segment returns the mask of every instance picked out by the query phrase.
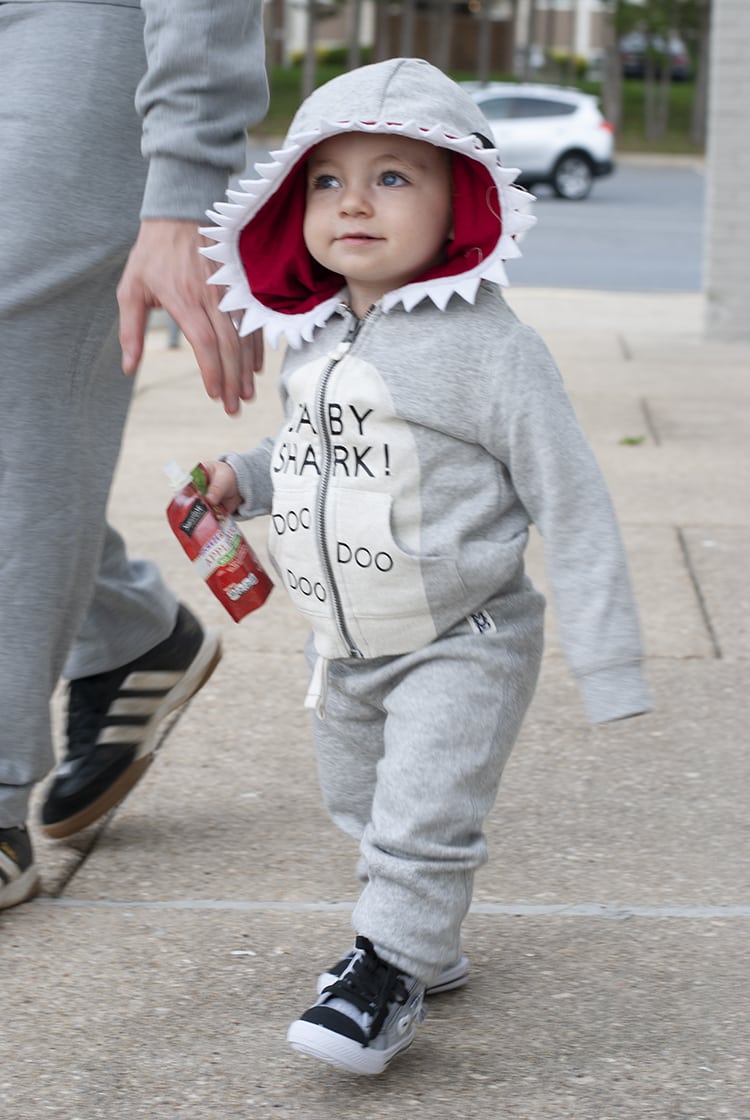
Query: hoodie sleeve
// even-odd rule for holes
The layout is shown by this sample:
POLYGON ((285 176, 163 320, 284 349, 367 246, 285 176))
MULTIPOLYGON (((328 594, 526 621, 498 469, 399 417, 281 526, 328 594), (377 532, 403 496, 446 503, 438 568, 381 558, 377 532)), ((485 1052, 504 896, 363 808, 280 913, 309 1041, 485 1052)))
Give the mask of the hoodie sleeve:
POLYGON ((514 370, 501 397, 502 423, 496 412, 492 422, 495 431, 505 431, 501 447, 495 437, 495 449, 508 468, 515 491, 541 534, 551 592, 558 617, 563 651, 577 681, 589 719, 596 723, 619 719, 649 711, 652 705, 641 672, 642 650, 639 625, 621 535, 606 484, 594 456, 576 418, 555 363, 541 339, 530 328, 521 326, 504 359, 504 367, 514 370))
POLYGON ((230 175, 244 168, 246 156, 246 129, 265 115, 269 99, 265 69, 261 0, 143 0, 147 70, 136 91, 136 108, 143 119, 142 152, 149 165, 141 217, 203 220, 206 209, 223 197, 230 175))
POLYGON ((227 452, 219 456, 220 460, 226 462, 233 470, 237 479, 238 490, 242 498, 242 502, 235 515, 240 519, 248 519, 271 513, 273 492, 270 463, 275 440, 269 437, 261 442, 257 448, 245 453, 227 452))

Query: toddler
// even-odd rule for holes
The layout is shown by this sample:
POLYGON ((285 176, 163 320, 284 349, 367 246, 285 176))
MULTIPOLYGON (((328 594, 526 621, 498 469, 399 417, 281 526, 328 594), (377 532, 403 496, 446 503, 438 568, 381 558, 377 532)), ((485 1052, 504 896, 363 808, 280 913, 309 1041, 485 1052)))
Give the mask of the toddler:
POLYGON ((464 984, 469 968, 459 940, 477 868, 487 859, 483 825, 536 685, 543 645, 543 600, 523 571, 529 524, 540 528, 566 655, 592 722, 616 720, 648 710, 638 625, 619 532, 603 479, 576 419, 551 356, 538 336, 519 321, 501 297, 505 260, 519 255, 518 240, 531 224, 530 196, 512 184, 516 173, 501 166, 485 120, 468 93, 421 59, 392 59, 343 75, 315 91, 298 110, 282 150, 216 212, 209 255, 224 265, 213 280, 228 287, 224 309, 242 313, 241 333, 262 327, 272 345, 283 335, 288 343, 280 385, 285 417, 281 432, 247 453, 230 453, 210 465, 209 498, 245 518, 270 513, 269 548, 279 581, 312 627, 310 705, 324 802, 336 824, 359 843, 362 891, 353 913, 356 944, 318 980, 319 998, 288 1030, 294 1048, 354 1073, 378 1074, 410 1043, 423 1016, 423 995, 464 984))

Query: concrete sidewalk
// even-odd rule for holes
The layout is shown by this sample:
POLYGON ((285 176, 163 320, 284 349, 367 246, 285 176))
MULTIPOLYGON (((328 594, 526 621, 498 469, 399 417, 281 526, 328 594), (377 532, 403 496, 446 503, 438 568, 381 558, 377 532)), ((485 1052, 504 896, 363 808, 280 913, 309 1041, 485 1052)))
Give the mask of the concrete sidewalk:
MULTIPOLYGON (((249 446, 277 425, 273 353, 256 403, 232 421, 205 398, 188 346, 167 350, 165 331, 152 330, 113 495, 112 519, 126 534, 133 553, 154 556, 179 594, 224 636, 225 658, 212 679, 169 732, 162 752, 137 791, 105 824, 66 846, 35 838, 45 884, 41 899, 2 915, 0 1114, 4 1120, 225 1120, 236 1117, 329 1120, 419 1117, 485 1120, 750 1120, 748 710, 750 503, 750 346, 704 342, 700 295, 635 295, 510 288, 508 300, 545 338, 558 360, 578 413, 606 474, 622 524, 641 610, 656 710, 648 717, 598 728, 589 726, 561 655, 552 615, 542 681, 489 822, 490 865, 480 873, 464 936, 473 976, 466 989, 432 1000, 415 1044, 382 1079, 355 1079, 296 1055, 285 1044, 286 1025, 311 1001, 315 976, 350 944, 356 851, 330 824, 321 805, 304 709, 303 628, 280 593, 237 627, 201 585, 166 526, 163 463, 173 458, 185 465, 229 447, 249 446)), ((532 574, 544 586, 540 549, 536 540, 529 551, 532 574)), ((247 534, 262 552, 265 527, 254 523, 247 534)))

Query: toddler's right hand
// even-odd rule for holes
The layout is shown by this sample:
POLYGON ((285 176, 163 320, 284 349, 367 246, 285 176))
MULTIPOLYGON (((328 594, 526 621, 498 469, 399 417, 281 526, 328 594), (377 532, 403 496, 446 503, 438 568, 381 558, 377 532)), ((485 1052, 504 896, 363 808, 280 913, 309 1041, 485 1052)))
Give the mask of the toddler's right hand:
POLYGON ((238 490, 236 474, 227 462, 210 460, 204 462, 209 483, 205 499, 212 505, 222 505, 230 513, 235 513, 244 500, 238 490))

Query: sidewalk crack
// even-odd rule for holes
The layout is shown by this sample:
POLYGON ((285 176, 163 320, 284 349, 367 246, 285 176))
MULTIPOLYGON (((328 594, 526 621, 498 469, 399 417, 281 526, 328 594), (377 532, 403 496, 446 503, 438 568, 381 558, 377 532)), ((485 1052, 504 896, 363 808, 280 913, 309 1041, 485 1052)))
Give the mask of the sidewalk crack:
POLYGON ((647 398, 644 397, 639 399, 639 404, 647 430, 655 446, 661 446, 661 437, 648 402, 647 398))
POLYGON ((695 569, 693 564, 686 539, 682 528, 678 526, 676 532, 688 576, 691 582, 699 609, 715 658, 721 660, 723 655, 717 634, 712 623, 710 613, 695 569))

